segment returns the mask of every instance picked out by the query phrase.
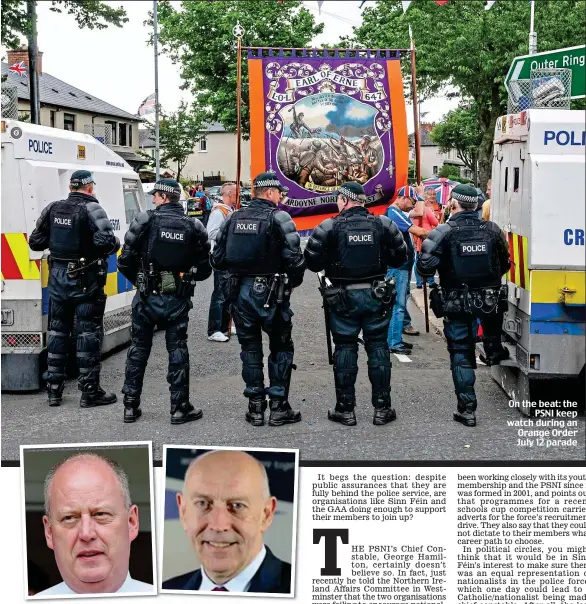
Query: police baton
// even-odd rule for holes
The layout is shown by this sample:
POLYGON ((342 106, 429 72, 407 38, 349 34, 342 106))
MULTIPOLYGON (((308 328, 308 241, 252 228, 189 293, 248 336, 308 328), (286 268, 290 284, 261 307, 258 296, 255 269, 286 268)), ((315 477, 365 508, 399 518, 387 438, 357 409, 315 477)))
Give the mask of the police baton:
POLYGON ((430 330, 429 325, 428 299, 427 284, 427 277, 423 277, 423 282, 424 307, 425 325, 426 333, 429 333, 430 330))
POLYGON ((318 279, 322 293, 324 315, 325 323, 327 347, 328 361, 330 365, 334 365, 331 337, 329 309, 326 302, 325 294, 325 290, 328 286, 329 281, 325 275, 324 270, 317 273, 318 279))

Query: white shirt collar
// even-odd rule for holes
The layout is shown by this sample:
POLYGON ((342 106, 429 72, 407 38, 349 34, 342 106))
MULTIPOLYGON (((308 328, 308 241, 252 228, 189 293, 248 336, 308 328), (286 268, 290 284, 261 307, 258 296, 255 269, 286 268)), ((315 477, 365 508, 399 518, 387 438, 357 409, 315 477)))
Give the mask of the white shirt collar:
MULTIPOLYGON (((132 579, 129 573, 128 574, 125 581, 119 589, 115 592, 107 592, 110 593, 123 593, 146 592, 153 592, 153 586, 136 580, 132 579)), ((37 596, 56 595, 84 595, 82 594, 78 594, 68 587, 64 581, 35 595, 37 596)))
POLYGON ((217 584, 210 580, 203 567, 201 567, 202 575, 202 582, 199 588, 200 591, 211 591, 215 587, 224 587, 230 592, 247 592, 249 588, 252 579, 264 561, 266 554, 266 549, 264 545, 259 553, 247 567, 237 575, 224 584, 217 584))

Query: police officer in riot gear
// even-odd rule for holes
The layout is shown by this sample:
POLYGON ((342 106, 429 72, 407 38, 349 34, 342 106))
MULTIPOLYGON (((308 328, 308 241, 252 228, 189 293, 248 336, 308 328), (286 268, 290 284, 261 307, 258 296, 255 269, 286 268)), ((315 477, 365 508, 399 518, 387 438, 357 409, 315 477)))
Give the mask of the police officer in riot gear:
POLYGON ((181 424, 200 419, 203 411, 194 409, 189 400, 189 355, 187 345, 188 314, 193 305, 191 299, 196 281, 206 280, 211 275, 208 236, 205 228, 199 220, 186 217, 179 199, 182 190, 176 180, 162 179, 155 184, 152 197, 157 209, 141 213, 135 218, 126 235, 122 252, 118 260, 118 269, 138 288, 132 304, 132 322, 131 343, 128 351, 123 389, 124 399, 124 423, 133 423, 141 416, 140 399, 145 371, 152 344, 153 333, 156 326, 165 329, 166 345, 169 357, 167 380, 170 385, 171 424, 181 424))
POLYGON ((233 318, 241 348, 242 376, 246 385, 244 395, 250 400, 245 419, 254 426, 263 426, 266 398, 268 393, 270 407, 269 426, 277 426, 300 421, 301 413, 292 410, 288 400, 289 387, 293 365, 294 348, 291 336, 292 328, 289 300, 291 289, 302 284, 305 262, 300 247, 300 239, 294 223, 286 212, 277 209, 283 188, 274 172, 260 173, 254 180, 254 196, 247 207, 232 213, 222 225, 212 256, 212 265, 219 270, 226 270, 230 273, 226 281, 226 298, 231 301, 233 318), (265 391, 263 369, 262 330, 268 334, 270 351, 268 366, 270 385, 265 391))
POLYGON ((423 277, 432 276, 438 269, 441 287, 431 289, 430 304, 437 317, 444 316, 444 329, 451 361, 451 368, 457 399, 457 411, 453 419, 469 427, 475 427, 477 401, 474 389, 476 361, 475 350, 476 323, 479 318, 483 328, 483 341, 485 354, 480 358, 488 365, 496 364, 509 357, 509 351, 501 344, 501 325, 507 302, 507 286, 501 286, 501 278, 509 269, 509 250, 503 233, 494 222, 480 220, 477 213, 478 193, 472 186, 459 184, 453 189, 451 196, 455 209, 448 222, 435 228, 423 243, 421 254, 417 263, 417 270, 423 277))
POLYGON ((384 216, 372 216, 364 206, 366 199, 362 185, 350 181, 339 188, 337 200, 340 215, 324 221, 314 229, 304 252, 308 268, 315 272, 325 270, 325 278, 321 288, 326 312, 335 345, 333 364, 336 393, 335 411, 328 411, 328 419, 349 426, 356 425, 355 408, 355 384, 358 371, 358 336, 362 329, 368 360, 368 375, 371 383, 375 425, 385 425, 396 418, 396 412, 391 406, 390 388, 391 374, 390 354, 387 343, 387 334, 394 294, 394 283, 384 280, 388 265, 396 268, 405 262, 407 252, 403 238, 396 225, 384 216))
POLYGON ((50 250, 48 348, 47 369, 43 376, 47 383, 49 406, 61 405, 71 335, 75 317, 77 337, 78 386, 82 393, 80 407, 91 407, 116 403, 116 394, 105 392, 100 386, 100 362, 103 333, 102 324, 106 301, 104 290, 107 273, 107 256, 118 251, 121 243, 114 234, 108 217, 94 195, 95 182, 92 173, 86 170, 76 170, 70 178, 70 194, 66 200, 56 201, 45 207, 29 240, 29 247, 35 251, 50 250))

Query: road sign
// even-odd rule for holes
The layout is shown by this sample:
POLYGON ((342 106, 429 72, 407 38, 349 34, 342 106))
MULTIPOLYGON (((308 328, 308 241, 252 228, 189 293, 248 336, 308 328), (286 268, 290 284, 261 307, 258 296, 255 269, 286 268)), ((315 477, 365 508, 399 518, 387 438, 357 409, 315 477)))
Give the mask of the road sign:
POLYGON ((505 80, 505 85, 509 93, 511 92, 509 86, 511 82, 516 80, 530 79, 532 69, 555 69, 566 68, 572 70, 572 80, 571 99, 586 97, 586 45, 572 47, 517 57, 513 61, 505 80))

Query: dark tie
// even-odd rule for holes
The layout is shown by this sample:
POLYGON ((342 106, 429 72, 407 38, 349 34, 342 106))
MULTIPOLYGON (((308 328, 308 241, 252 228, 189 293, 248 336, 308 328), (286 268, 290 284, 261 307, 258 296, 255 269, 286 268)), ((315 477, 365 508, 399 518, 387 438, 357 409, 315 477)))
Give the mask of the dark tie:
POLYGON ((210 591, 219 592, 228 592, 229 590, 222 586, 216 587, 215 587, 210 591))

